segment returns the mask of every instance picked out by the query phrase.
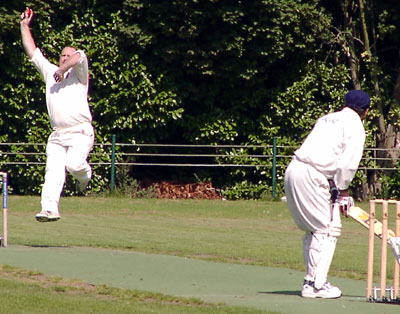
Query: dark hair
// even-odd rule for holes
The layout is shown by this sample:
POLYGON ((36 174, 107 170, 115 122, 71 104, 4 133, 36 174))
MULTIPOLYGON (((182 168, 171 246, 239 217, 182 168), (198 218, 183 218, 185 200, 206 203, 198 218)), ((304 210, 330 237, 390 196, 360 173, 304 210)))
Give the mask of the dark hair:
POLYGON ((359 115, 361 116, 361 115, 365 113, 365 111, 369 109, 370 108, 361 108, 347 107, 353 110, 359 115))

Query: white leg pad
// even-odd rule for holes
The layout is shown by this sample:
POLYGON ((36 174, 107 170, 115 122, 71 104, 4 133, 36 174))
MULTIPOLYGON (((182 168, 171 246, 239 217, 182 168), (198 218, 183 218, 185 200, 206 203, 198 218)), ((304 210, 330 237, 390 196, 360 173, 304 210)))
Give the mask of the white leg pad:
POLYGON ((332 209, 331 214, 331 220, 328 227, 328 231, 330 236, 338 238, 339 236, 340 238, 342 226, 340 213, 339 204, 335 203, 332 209))
MULTIPOLYGON (((312 233, 308 232, 306 232, 303 237, 302 239, 303 245, 303 256, 305 264, 307 268, 306 272, 308 275, 309 271, 309 267, 310 263, 309 258, 310 247, 312 238, 312 233)), ((308 278, 305 279, 309 280, 308 278)))
POLYGON ((313 233, 312 236, 308 257, 307 274, 306 279, 314 282, 315 288, 319 289, 326 283, 329 270, 334 254, 336 248, 337 238, 326 234, 313 233))

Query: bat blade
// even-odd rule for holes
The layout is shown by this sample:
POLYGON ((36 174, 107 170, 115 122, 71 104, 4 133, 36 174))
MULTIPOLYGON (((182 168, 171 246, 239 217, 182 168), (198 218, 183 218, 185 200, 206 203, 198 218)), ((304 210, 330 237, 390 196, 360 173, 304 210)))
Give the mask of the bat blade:
MULTIPOLYGON (((370 225, 369 213, 368 213, 361 208, 360 207, 352 206, 348 211, 348 216, 350 217, 359 223, 366 228, 369 229, 370 225)), ((383 229, 382 224, 379 220, 375 219, 374 224, 374 232, 376 236, 382 239, 383 229)), ((394 231, 390 229, 388 229, 387 234, 387 238, 388 240, 396 236, 394 231)))

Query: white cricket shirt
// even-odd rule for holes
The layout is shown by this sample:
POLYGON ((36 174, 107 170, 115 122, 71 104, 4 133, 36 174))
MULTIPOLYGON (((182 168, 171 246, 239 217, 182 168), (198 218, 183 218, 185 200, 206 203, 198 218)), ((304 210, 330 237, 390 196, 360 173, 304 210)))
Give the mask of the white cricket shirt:
POLYGON ((296 158, 301 161, 311 165, 328 178, 333 178, 339 190, 347 189, 353 178, 361 160, 363 152, 365 140, 365 131, 362 121, 357 113, 349 108, 345 107, 341 111, 328 114, 318 119, 312 130, 299 149, 295 151, 296 158))
POLYGON ((83 123, 91 123, 92 119, 87 99, 88 91, 88 84, 82 84, 82 82, 88 82, 88 61, 86 55, 82 50, 78 50, 73 53, 80 53, 80 60, 74 67, 64 74, 65 79, 61 82, 57 83, 53 76, 58 67, 47 60, 43 55, 39 48, 37 48, 31 61, 41 74, 46 84, 46 103, 51 125, 54 130, 65 129, 83 123))

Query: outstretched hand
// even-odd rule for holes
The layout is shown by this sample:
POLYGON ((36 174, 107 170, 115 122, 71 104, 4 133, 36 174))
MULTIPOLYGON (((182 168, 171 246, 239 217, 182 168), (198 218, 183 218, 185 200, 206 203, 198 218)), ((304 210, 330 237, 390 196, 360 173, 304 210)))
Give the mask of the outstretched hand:
POLYGON ((33 10, 28 7, 27 7, 23 13, 21 15, 21 24, 25 25, 29 25, 32 19, 33 15, 33 10))

